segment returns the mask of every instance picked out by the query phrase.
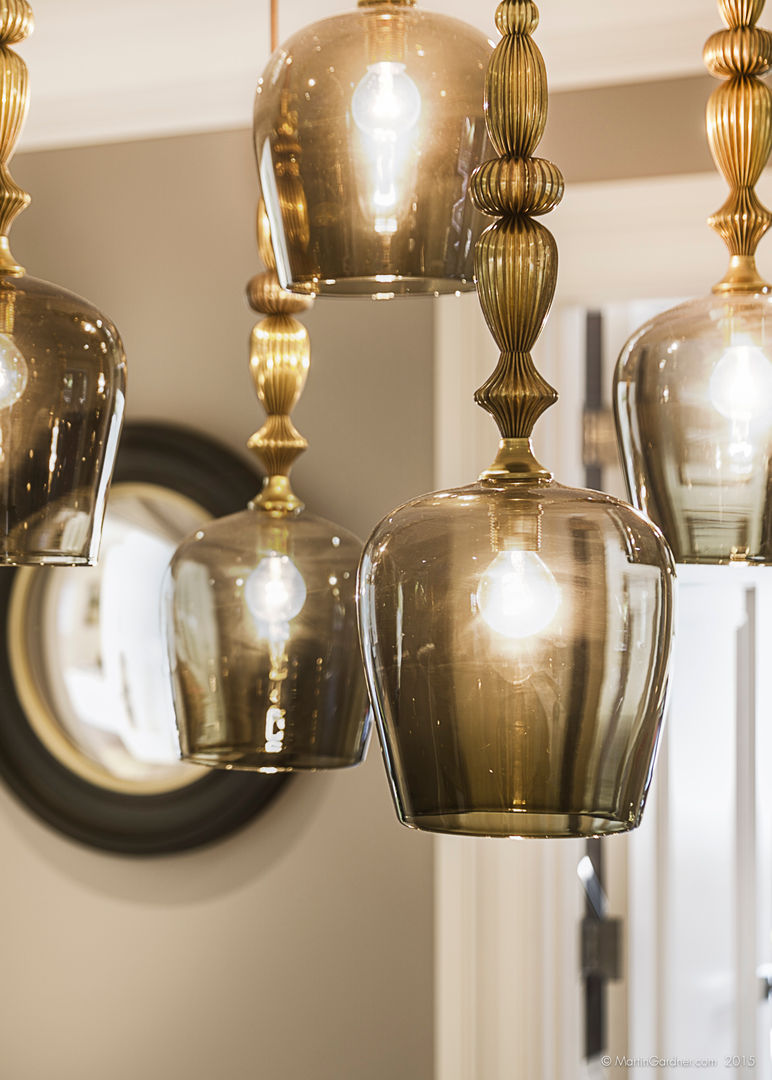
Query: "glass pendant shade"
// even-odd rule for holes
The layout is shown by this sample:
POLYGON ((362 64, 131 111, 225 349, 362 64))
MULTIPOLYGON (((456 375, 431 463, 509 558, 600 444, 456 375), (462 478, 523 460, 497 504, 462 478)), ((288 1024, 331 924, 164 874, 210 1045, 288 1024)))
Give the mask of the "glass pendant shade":
POLYGON ((106 498, 122 426, 125 388, 125 357, 118 332, 110 321, 87 302, 57 287, 24 275, 0 275, 0 504, 3 510, 0 534, 0 563, 8 565, 39 564, 93 565, 97 558, 106 498))
POLYGON ((321 21, 295 35, 274 54, 258 86, 254 122, 255 147, 281 284, 292 291, 342 295, 442 294, 474 289, 474 245, 486 223, 469 198, 469 178, 488 150, 483 110, 483 82, 491 47, 485 35, 455 19, 417 9, 411 0, 362 0, 356 11, 321 21))
POLYGON ((257 217, 258 247, 268 268, 249 282, 248 295, 252 308, 265 316, 252 330, 250 368, 257 396, 267 413, 264 425, 247 442, 267 470, 263 488, 245 511, 210 523, 183 542, 171 562, 166 591, 167 631, 181 757, 202 765, 268 772, 332 769, 356 765, 363 759, 369 738, 370 716, 357 636, 356 571, 362 544, 352 533, 307 512, 291 488, 290 474, 294 461, 308 446, 290 417, 305 385, 310 362, 309 333, 295 316, 310 306, 310 298, 291 295, 279 287, 268 220, 261 200, 257 217))
POLYGON ((125 358, 118 332, 110 321, 86 301, 54 285, 27 276, 11 255, 8 234, 14 218, 29 204, 29 196, 13 182, 7 168, 28 107, 27 67, 11 47, 27 37, 33 26, 32 10, 26 0, 5 0, 0 7, 0 66, 4 91, 0 98, 0 565, 51 564, 90 565, 96 562, 108 489, 113 470, 124 411, 125 358))
POLYGON ((204 527, 182 544, 172 561, 167 589, 167 613, 173 683, 182 758, 199 764, 270 772, 343 767, 357 764, 363 757, 369 733, 368 709, 357 639, 354 578, 362 543, 349 532, 304 511, 277 519, 258 507, 221 519, 204 527))
POLYGON ((360 573, 361 621, 366 668, 398 815, 403 823, 426 830, 484 836, 586 836, 626 831, 639 823, 651 777, 664 704, 672 623, 672 562, 661 536, 632 509, 608 496, 565 488, 553 482, 482 484, 427 495, 405 505, 380 524, 366 546, 360 573))
POLYGON ((709 298, 684 304, 651 321, 634 335, 622 352, 615 376, 615 404, 618 432, 631 498, 663 529, 678 562, 772 564, 772 503, 769 480, 772 438, 772 288, 761 279, 755 264, 755 250, 772 223, 772 214, 759 200, 754 189, 772 152, 772 92, 762 78, 772 65, 772 34, 756 27, 765 0, 719 0, 718 10, 726 26, 706 43, 703 56, 709 72, 724 81, 712 93, 707 106, 707 134, 714 160, 731 189, 725 203, 708 221, 729 247, 730 267, 709 298))
POLYGON ((629 490, 636 505, 664 530, 678 563, 772 563, 772 497, 768 478, 772 461, 772 296, 739 293, 713 296, 678 306, 643 326, 624 347, 616 373, 615 394, 618 428, 629 490))

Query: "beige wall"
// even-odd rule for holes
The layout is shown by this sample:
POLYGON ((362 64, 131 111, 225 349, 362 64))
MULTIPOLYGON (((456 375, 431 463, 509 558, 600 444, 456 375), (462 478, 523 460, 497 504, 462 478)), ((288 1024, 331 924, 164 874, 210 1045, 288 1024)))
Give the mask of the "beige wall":
MULTIPOLYGON (((432 846, 429 838, 401 830, 394 819, 376 743, 365 767, 341 775, 300 778, 261 821, 209 851, 149 862, 112 858, 74 845, 43 827, 0 790, 0 1077, 4 1080, 252 1080, 430 1080, 432 1072, 432 846)), ((34 194, 34 204, 15 226, 15 252, 33 272, 89 296, 116 320, 124 335, 130 359, 129 418, 173 418, 219 436, 238 450, 260 420, 246 372, 246 338, 253 320, 242 299, 244 284, 257 268, 252 231, 254 172, 247 133, 238 132, 25 156, 15 163, 14 174, 34 194)), ((311 379, 296 417, 313 450, 297 468, 297 487, 311 508, 364 534, 387 509, 432 485, 432 305, 418 300, 388 305, 328 300, 307 317, 315 349, 311 379)), ((709 168, 701 116, 711 81, 692 79, 555 95, 543 151, 563 167, 569 182, 703 171, 709 168)))
MULTIPOLYGON (((376 741, 365 767, 340 774, 296 779, 265 816, 238 835, 206 851, 152 861, 117 859, 81 847, 49 831, 0 790, 0 1078, 12 1080, 428 1080, 432 1074, 433 999, 432 845, 429 838, 401 829, 396 822, 376 741)), ((15 162, 14 175, 35 195, 32 209, 16 224, 14 250, 30 271, 86 295, 115 319, 125 338, 130 363, 129 419, 171 419, 195 425, 239 449, 261 420, 246 370, 246 341, 253 319, 242 298, 245 282, 258 268, 253 236, 254 172, 248 136, 240 132, 29 155, 15 162)), ((297 488, 312 509, 364 534, 394 505, 432 486, 432 310, 423 300, 387 305, 329 300, 307 317, 314 348, 311 378, 295 418, 313 448, 297 469, 297 488)))

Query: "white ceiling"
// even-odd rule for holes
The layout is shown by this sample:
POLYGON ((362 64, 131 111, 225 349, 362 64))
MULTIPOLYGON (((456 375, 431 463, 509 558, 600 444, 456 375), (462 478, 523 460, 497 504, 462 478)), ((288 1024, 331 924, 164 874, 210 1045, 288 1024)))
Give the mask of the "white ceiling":
MULTIPOLYGON (((38 26, 33 37, 18 49, 29 63, 32 80, 32 104, 21 148, 30 149, 249 125, 254 85, 268 55, 269 0, 67 0, 32 0, 38 26)), ((537 40, 544 53, 553 90, 701 73, 701 44, 720 25, 715 0, 651 0, 634 4, 626 0, 543 0, 537 40)), ((281 0, 281 34, 284 38, 319 18, 353 9, 355 0, 281 0)), ((422 0, 422 7, 462 18, 493 34, 496 0, 422 0)))

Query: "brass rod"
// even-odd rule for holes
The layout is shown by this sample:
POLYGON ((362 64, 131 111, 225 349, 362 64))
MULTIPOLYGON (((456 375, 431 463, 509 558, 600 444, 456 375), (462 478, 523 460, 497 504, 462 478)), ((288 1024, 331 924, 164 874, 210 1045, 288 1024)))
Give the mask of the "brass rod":
POLYGON ((22 272, 11 254, 8 237, 14 218, 29 205, 29 195, 14 182, 6 168, 12 156, 26 116, 28 104, 28 68, 12 47, 22 41, 32 32, 34 25, 32 10, 27 0, 0 0, 0 80, 3 84, 0 99, 0 272, 18 274, 22 272))
POLYGON ((275 52, 279 45, 279 0, 271 0, 271 53, 275 52))

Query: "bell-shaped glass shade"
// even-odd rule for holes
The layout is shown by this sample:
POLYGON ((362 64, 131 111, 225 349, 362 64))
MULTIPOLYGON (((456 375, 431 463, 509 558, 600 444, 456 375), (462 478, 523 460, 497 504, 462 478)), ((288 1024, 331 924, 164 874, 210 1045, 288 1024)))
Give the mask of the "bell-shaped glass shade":
POLYGON ((772 563, 772 498, 769 477, 772 454, 772 298, 765 295, 716 295, 676 307, 641 328, 624 348, 616 371, 615 396, 617 422, 629 490, 634 504, 659 525, 668 540, 678 563, 772 563))
POLYGON ((24 275, 0 275, 0 506, 3 510, 0 531, 0 565, 42 564, 92 565, 97 559, 106 500, 123 419, 125 387, 125 355, 115 326, 88 302, 56 286, 24 275))
POLYGON ((379 525, 365 547, 359 578, 360 625, 369 686, 398 814, 404 824, 425 830, 483 836, 591 836, 626 831, 639 824, 652 772, 664 706, 673 621, 673 564, 662 535, 630 507, 606 495, 566 488, 551 482, 490 484, 486 482, 421 497, 401 508, 379 525))
POLYGON ((254 128, 257 159, 281 284, 294 291, 354 295, 440 294, 474 289, 474 246, 487 221, 473 206, 468 193, 471 174, 489 152, 483 109, 485 71, 492 46, 483 34, 456 19, 385 1, 316 23, 294 36, 272 57, 257 89, 254 128))
POLYGON ((270 772, 347 767, 363 760, 370 726, 356 627, 355 580, 361 542, 345 530, 311 514, 274 515, 259 509, 250 509, 208 524, 181 544, 172 561, 167 582, 167 629, 181 757, 199 764, 270 772))

